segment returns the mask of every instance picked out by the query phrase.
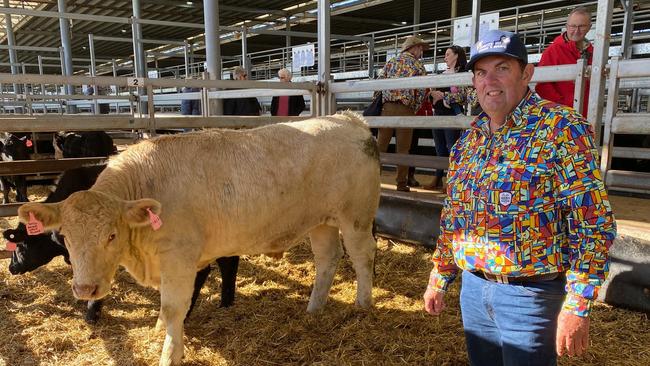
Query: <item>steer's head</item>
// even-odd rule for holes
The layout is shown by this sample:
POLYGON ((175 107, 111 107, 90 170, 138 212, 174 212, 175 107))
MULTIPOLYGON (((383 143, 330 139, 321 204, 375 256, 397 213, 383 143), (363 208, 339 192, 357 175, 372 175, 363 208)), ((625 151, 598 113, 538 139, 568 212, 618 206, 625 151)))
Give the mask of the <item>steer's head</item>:
POLYGON ((30 220, 30 213, 43 224, 44 230, 58 230, 65 239, 65 244, 69 252, 73 271, 73 293, 78 299, 90 300, 102 298, 109 292, 112 280, 123 256, 129 249, 131 230, 150 225, 150 213, 159 214, 161 207, 160 203, 152 199, 145 199, 126 201, 103 193, 91 191, 81 191, 73 194, 62 202, 49 204, 41 203, 27 203, 20 207, 18 212, 21 221, 27 224, 30 220))

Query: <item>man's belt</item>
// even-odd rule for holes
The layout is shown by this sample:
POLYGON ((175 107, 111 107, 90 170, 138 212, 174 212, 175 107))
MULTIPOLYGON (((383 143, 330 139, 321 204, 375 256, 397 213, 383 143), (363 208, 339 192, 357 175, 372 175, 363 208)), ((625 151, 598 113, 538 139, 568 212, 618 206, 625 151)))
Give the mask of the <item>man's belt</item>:
POLYGON ((500 275, 488 273, 481 271, 477 271, 471 272, 477 276, 489 281, 504 284, 511 284, 531 282, 536 282, 549 281, 557 279, 564 276, 564 274, 556 272, 556 273, 541 274, 529 276, 514 276, 500 275))

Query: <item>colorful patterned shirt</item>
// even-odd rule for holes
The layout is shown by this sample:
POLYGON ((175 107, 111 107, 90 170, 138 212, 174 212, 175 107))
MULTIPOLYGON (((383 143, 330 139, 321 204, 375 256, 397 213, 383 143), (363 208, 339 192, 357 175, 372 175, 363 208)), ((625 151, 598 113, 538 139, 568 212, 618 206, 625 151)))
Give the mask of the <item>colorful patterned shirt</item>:
POLYGON ((490 132, 488 116, 484 113, 478 116, 451 150, 447 196, 441 217, 441 233, 433 259, 434 267, 431 273, 429 286, 444 291, 460 269, 510 276, 528 276, 550 273, 566 273, 567 295, 563 309, 579 316, 587 316, 609 269, 608 250, 616 234, 616 225, 597 163, 598 157, 589 123, 572 109, 544 100, 530 91, 506 119, 505 125, 494 133, 490 132))
MULTIPOLYGON (((403 78, 417 76, 426 76, 426 70, 423 63, 408 52, 401 52, 398 56, 391 59, 384 65, 382 78, 403 78)), ((421 105, 424 100, 426 93, 425 89, 398 89, 394 90, 387 90, 383 91, 383 102, 401 102, 412 109, 414 113, 419 110, 421 105)))

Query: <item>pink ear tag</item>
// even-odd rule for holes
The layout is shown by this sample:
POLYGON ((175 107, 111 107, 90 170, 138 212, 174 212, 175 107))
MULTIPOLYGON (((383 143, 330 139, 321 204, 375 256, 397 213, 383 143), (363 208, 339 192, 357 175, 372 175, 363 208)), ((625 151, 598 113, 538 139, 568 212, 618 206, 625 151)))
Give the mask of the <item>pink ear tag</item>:
POLYGON ((33 142, 29 139, 27 139, 25 143, 25 144, 27 147, 31 147, 33 146, 33 142))
POLYGON ((158 230, 162 225, 162 222, 159 216, 154 213, 149 209, 151 208, 147 208, 147 212, 149 213, 149 217, 151 226, 154 231, 158 230))
POLYGON ((6 250, 9 251, 15 251, 17 247, 16 243, 7 241, 9 242, 6 243, 6 250))
POLYGON ((29 220, 26 226, 27 231, 28 235, 36 235, 40 234, 44 232, 43 224, 37 219, 35 217, 33 212, 29 212, 29 220))

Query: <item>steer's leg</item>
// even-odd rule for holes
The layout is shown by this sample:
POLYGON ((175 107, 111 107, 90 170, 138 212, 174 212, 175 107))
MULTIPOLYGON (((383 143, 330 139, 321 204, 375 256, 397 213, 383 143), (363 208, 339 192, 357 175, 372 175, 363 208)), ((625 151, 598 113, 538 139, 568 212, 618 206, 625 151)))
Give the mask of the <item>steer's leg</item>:
POLYGON ((322 224, 318 226, 310 231, 310 237, 316 270, 316 276, 314 286, 310 298, 307 311, 312 312, 319 310, 325 305, 338 263, 343 254, 339 236, 339 232, 338 228, 322 224))
MULTIPOLYGON (((161 366, 179 365, 183 356, 183 328, 184 320, 190 305, 196 274, 196 262, 177 253, 161 258, 161 285, 160 289, 161 297, 161 304, 160 317, 166 325, 166 336, 160 361, 161 366)), ((188 257, 195 258, 187 253, 186 253, 188 257)))
POLYGON ((373 276, 374 260, 376 249, 376 242, 372 234, 372 224, 371 222, 366 225, 361 225, 358 220, 354 224, 348 225, 343 222, 341 229, 346 250, 353 264, 357 279, 357 295, 356 304, 362 307, 368 307, 372 306, 372 298, 373 276))

